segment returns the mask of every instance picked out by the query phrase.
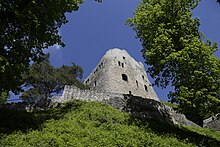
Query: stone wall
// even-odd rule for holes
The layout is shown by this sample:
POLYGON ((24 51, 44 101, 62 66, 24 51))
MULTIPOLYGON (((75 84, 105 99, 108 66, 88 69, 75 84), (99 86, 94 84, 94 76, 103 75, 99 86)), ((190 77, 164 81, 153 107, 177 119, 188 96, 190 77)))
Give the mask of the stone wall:
POLYGON ((207 128, 211 128, 216 130, 219 131, 220 131, 220 113, 207 119, 203 121, 203 127, 207 128))
POLYGON ((60 102, 58 103, 67 102, 72 99, 79 99, 89 101, 96 101, 101 102, 105 100, 107 100, 113 97, 123 97, 123 94, 113 93, 107 92, 103 92, 92 90, 83 90, 78 88, 74 86, 70 86, 66 85, 63 92, 62 96, 58 97, 60 96, 53 97, 51 100, 54 102, 60 102))
MULTIPOLYGON (((50 108, 54 108, 59 107, 60 103, 62 103, 70 101, 74 99, 78 99, 88 101, 95 101, 102 102, 115 108, 118 109, 123 112, 131 113, 145 120, 151 120, 159 122, 170 125, 180 124, 190 126, 197 126, 197 125, 190 121, 186 119, 184 115, 182 114, 177 113, 170 107, 165 105, 159 101, 151 99, 148 99, 128 94, 121 94, 106 92, 100 92, 93 90, 82 90, 76 87, 72 86, 65 86, 65 88, 62 96, 54 96, 48 103, 48 107, 50 108)), ((20 103, 15 103, 0 105, 0 110, 3 109, 8 109, 16 111, 32 111, 33 107, 27 103, 24 102, 20 103)), ((38 110, 42 110, 39 107, 38 110)))
POLYGON ((187 119, 186 119, 185 115, 178 113, 175 111, 170 107, 165 105, 161 102, 152 99, 148 99, 136 96, 130 95, 124 95, 124 97, 122 98, 111 98, 104 102, 107 104, 125 112, 128 112, 134 114, 139 117, 143 119, 156 121, 159 122, 171 125, 182 124, 180 125, 193 126, 199 126, 187 119))
POLYGON ((143 119, 156 121, 170 125, 180 124, 190 126, 197 126, 197 125, 190 121, 186 119, 184 115, 182 114, 177 113, 170 107, 165 105, 159 101, 151 99, 148 99, 128 94, 121 94, 105 92, 100 92, 93 90, 82 90, 76 87, 72 86, 65 86, 65 88, 62 96, 60 97, 52 98, 52 103, 60 103, 67 102, 73 99, 78 99, 88 101, 96 101, 105 103, 121 111, 131 113, 143 119))

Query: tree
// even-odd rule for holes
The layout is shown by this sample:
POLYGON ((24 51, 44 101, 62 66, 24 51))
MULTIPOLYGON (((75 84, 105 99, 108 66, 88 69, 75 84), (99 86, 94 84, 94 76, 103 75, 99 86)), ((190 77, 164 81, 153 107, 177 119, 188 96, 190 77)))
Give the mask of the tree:
POLYGON ((0 93, 1 94, 0 97, 0 104, 2 104, 6 103, 8 98, 9 98, 9 92, 7 91, 3 91, 5 92, 0 93))
POLYGON ((42 49, 48 48, 50 46, 57 44, 64 46, 64 44, 61 40, 61 37, 58 33, 58 29, 64 24, 68 22, 65 16, 65 12, 71 12, 77 10, 79 6, 84 0, 1 0, 0 3, 0 63, 0 93, 11 90, 14 92, 21 89, 19 87, 22 82, 21 79, 21 73, 26 70, 29 66, 31 60, 35 61, 39 61, 43 53, 42 49))
POLYGON ((212 114, 219 112, 220 101, 218 92, 220 88, 220 60, 213 55, 217 48, 216 42, 212 45, 208 39, 206 43, 203 42, 205 39, 203 34, 199 30, 199 20, 196 18, 192 18, 192 11, 198 4, 199 0, 144 0, 137 8, 133 19, 128 19, 128 23, 136 32, 138 37, 142 43, 143 48, 142 51, 145 61, 149 66, 148 71, 155 80, 155 85, 164 88, 171 83, 175 88, 174 92, 170 92, 169 97, 171 101, 178 104, 178 110, 186 115, 191 120, 201 125, 204 118, 212 114))
POLYGON ((65 85, 74 85, 80 88, 85 88, 85 86, 79 81, 81 80, 83 71, 81 67, 73 63, 71 66, 67 66, 63 65, 63 66, 59 68, 55 68, 50 64, 49 60, 49 56, 47 56, 43 61, 39 63, 35 63, 31 65, 29 70, 28 71, 28 72, 23 75, 23 79, 25 82, 25 87, 30 89, 25 92, 22 94, 21 98, 27 102, 32 102, 36 104, 37 103, 44 107, 46 104, 48 98, 51 94, 52 93, 58 93, 63 89, 65 85))

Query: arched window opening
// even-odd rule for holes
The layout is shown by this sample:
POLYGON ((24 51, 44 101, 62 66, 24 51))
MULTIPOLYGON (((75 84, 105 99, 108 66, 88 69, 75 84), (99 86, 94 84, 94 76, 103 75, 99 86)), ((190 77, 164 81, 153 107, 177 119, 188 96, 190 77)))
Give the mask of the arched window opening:
POLYGON ((123 74, 122 73, 122 78, 124 81, 128 81, 128 79, 127 75, 123 74))

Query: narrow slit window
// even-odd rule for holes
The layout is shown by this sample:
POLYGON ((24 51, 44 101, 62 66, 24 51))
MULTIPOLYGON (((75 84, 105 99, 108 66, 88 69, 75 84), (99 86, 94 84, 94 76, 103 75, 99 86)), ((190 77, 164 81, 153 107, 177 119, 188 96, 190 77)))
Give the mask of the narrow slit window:
POLYGON ((124 63, 122 63, 122 67, 124 68, 124 63))
POLYGON ((118 65, 121 66, 121 62, 119 61, 118 60, 118 65))
POLYGON ((142 74, 142 79, 144 79, 144 76, 142 74))
POLYGON ((148 93, 148 88, 145 84, 144 86, 146 92, 147 91, 148 93))
POLYGON ((136 83, 137 87, 139 87, 138 82, 136 79, 136 83))

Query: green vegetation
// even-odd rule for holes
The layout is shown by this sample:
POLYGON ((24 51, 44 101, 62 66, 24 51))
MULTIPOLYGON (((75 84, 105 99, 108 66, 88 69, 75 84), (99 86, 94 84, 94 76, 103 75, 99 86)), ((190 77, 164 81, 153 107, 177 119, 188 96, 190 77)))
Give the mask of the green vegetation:
POLYGON ((218 50, 217 43, 211 44, 211 41, 207 40, 199 30, 200 23, 198 18, 192 18, 193 10, 197 5, 200 0, 144 0, 139 5, 136 10, 134 18, 128 19, 128 23, 136 32, 137 37, 140 39, 143 48, 142 51, 145 61, 149 66, 148 71, 158 87, 165 88, 170 84, 174 87, 174 91, 170 92, 168 96, 172 102, 178 104, 178 110, 186 115, 187 118, 200 125, 202 125, 203 119, 220 112, 220 60, 213 54, 218 50))
POLYGON ((176 110, 178 108, 178 104, 170 103, 172 102, 167 102, 163 101, 163 105, 164 104, 171 107, 176 110))
POLYGON ((64 46, 64 43, 61 41, 61 37, 58 32, 59 28, 64 24, 68 22, 65 15, 66 13, 78 10, 80 4, 83 3, 83 0, 54 0, 50 1, 44 0, 1 0, 0 3, 0 55, 0 92, 11 91, 15 92, 20 90, 19 86, 23 84, 21 80, 21 73, 27 70, 31 62, 29 61, 39 61, 43 53, 43 49, 47 48, 52 45, 57 44, 64 46))
POLYGON ((49 54, 48 54, 44 56, 44 60, 43 61, 39 63, 35 62, 30 66, 28 71, 23 74, 23 80, 25 84, 23 85, 28 89, 26 92, 22 93, 21 99, 29 103, 37 103, 39 108, 40 106, 45 107, 48 97, 50 97, 52 92, 53 93, 58 93, 62 90, 63 90, 65 85, 74 85, 78 87, 83 89, 87 87, 80 81, 82 77, 83 71, 83 69, 79 66, 73 63, 71 66, 67 66, 63 65, 62 67, 58 68, 54 68, 50 63, 49 58, 49 54))
POLYGON ((215 139, 220 141, 220 132, 216 132, 215 130, 211 129, 204 128, 192 127, 188 126, 190 127, 185 127, 185 129, 187 129, 193 132, 199 133, 199 134, 213 138, 215 138, 215 139))
POLYGON ((8 91, 6 92, 5 90, 4 92, 0 92, 0 104, 2 104, 6 103, 8 98, 9 98, 9 92, 8 91))
POLYGON ((26 147, 27 146, 70 146, 188 146, 210 146, 214 147, 220 145, 220 133, 218 132, 207 129, 186 127, 172 127, 163 125, 156 122, 146 122, 126 113, 123 113, 111 107, 101 103, 95 102, 87 102, 74 100, 74 101, 64 104, 63 104, 58 108, 45 111, 29 113, 25 112, 12 112, 8 110, 0 110, 0 146, 26 147))

